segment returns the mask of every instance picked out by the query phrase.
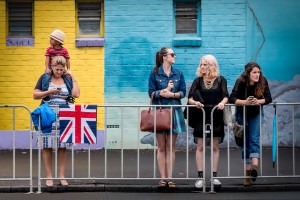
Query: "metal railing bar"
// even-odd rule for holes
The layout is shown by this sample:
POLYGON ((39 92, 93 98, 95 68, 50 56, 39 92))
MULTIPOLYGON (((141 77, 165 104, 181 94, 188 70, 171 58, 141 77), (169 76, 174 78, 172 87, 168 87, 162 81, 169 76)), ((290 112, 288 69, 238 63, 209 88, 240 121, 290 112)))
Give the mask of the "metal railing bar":
MULTIPOLYGON (((155 180, 161 178, 156 178, 156 163, 157 161, 156 156, 157 151, 156 130, 154 132, 153 159, 153 178, 146 178, 140 177, 140 146, 139 142, 140 134, 139 128, 137 134, 137 177, 133 178, 124 178, 124 107, 138 107, 138 117, 139 115, 141 107, 149 107, 149 105, 96 105, 99 107, 104 107, 106 113, 107 113, 107 108, 115 107, 119 107, 121 111, 121 159, 121 177, 113 178, 107 178, 107 169, 108 165, 107 160, 107 148, 104 148, 105 155, 104 168, 104 177, 91 177, 91 146, 88 147, 88 177, 75 177, 74 172, 74 146, 72 146, 72 177, 64 179, 71 180, 92 180, 90 179, 99 180, 155 180)), ((285 105, 292 106, 292 161, 293 163, 291 175, 279 175, 279 137, 278 126, 279 120, 278 118, 279 112, 276 112, 276 136, 277 140, 276 145, 277 156, 276 163, 276 175, 267 176, 263 174, 263 165, 264 161, 262 152, 263 148, 262 142, 262 137, 264 130, 262 126, 262 109, 260 109, 260 149, 261 155, 260 160, 260 178, 299 178, 300 175, 296 175, 296 165, 295 150, 296 146, 295 141, 295 106, 300 105, 300 103, 272 103, 268 105, 278 106, 285 105)), ((0 178, 0 181, 8 181, 29 180, 30 192, 32 192, 33 181, 32 174, 32 140, 34 131, 32 131, 32 121, 30 120, 30 173, 29 177, 16 177, 16 112, 16 108, 25 108, 30 114, 30 110, 26 107, 21 105, 0 105, 0 108, 5 107, 12 107, 13 111, 12 126, 13 124, 13 178, 0 178)), ((55 141, 55 177, 53 178, 41 177, 41 167, 42 153, 41 148, 43 137, 38 137, 38 181, 37 179, 38 187, 38 192, 41 192, 41 180, 45 180, 49 179, 56 180, 62 180, 57 176, 58 154, 57 156, 58 147, 58 143, 55 141)), ((227 162, 228 167, 227 176, 218 176, 218 178, 227 179, 235 179, 249 177, 245 175, 246 160, 246 146, 243 153, 244 155, 244 173, 243 171, 244 176, 230 176, 230 158, 229 127, 227 126, 228 139, 227 144, 227 162)), ((187 123, 186 140, 186 176, 182 178, 177 178, 172 175, 171 179, 178 180, 197 180, 197 177, 189 177, 189 127, 187 123)), ((211 152, 211 161, 210 159, 211 168, 210 172, 211 178, 211 191, 214 191, 214 186, 212 183, 214 179, 213 174, 213 114, 215 107, 214 107, 211 113, 211 122, 210 126, 211 136, 211 152)), ((173 123, 170 124, 171 129, 170 140, 170 167, 171 175, 173 172, 172 147, 172 141, 173 123)), ((205 164, 206 137, 204 133, 203 140, 203 180, 205 180, 205 164)), ((245 142, 246 134, 245 128, 246 124, 246 118, 245 114, 246 106, 242 104, 243 108, 244 143, 245 142)), ((158 107, 171 107, 172 110, 178 107, 183 107, 182 105, 150 105, 155 109, 158 107)), ((202 107, 203 121, 203 132, 206 132, 205 119, 205 112, 202 107)), ((104 115, 104 126, 105 134, 107 134, 107 114, 104 115)), ((225 104, 225 106, 239 106, 234 104, 225 104)), ((56 125, 56 138, 58 138, 58 128, 56 125)), ((184 107, 195 107, 192 105, 188 105, 184 107)), ((204 193, 206 185, 204 183, 203 189, 204 193)), ((107 137, 105 137, 105 144, 107 144, 107 137)), ((156 128, 156 118, 154 122, 156 128)), ((186 110, 189 114, 189 109, 186 110)))
POLYGON ((15 104, 0 104, 0 108, 12 108, 12 132, 13 140, 12 138, 13 157, 12 161, 13 167, 12 178, 0 178, 1 181, 13 181, 28 180, 29 182, 29 193, 33 193, 33 172, 32 161, 33 163, 32 154, 32 141, 33 137, 32 121, 31 117, 28 118, 30 118, 29 123, 30 130, 29 131, 29 176, 28 178, 24 178, 16 177, 16 108, 20 108, 25 109, 30 117, 31 111, 27 106, 15 104))
MULTIPOLYGON (((105 144, 107 144, 107 114, 106 116, 107 111, 107 107, 105 107, 104 110, 105 111, 104 114, 104 128, 105 140, 105 144)), ((104 164, 104 177, 107 178, 107 148, 104 148, 104 153, 105 157, 104 164)))
MULTIPOLYGON (((277 151, 276 158, 276 173, 278 177, 279 174, 279 155, 278 140, 279 137, 277 136, 279 135, 278 128, 278 109, 276 113, 275 112, 276 118, 276 153, 277 151)), ((273 104, 275 105, 275 109, 276 109, 276 105, 280 105, 278 104, 273 104)))
POLYGON ((124 145, 124 121, 123 123, 124 116, 123 118, 124 112, 124 108, 121 108, 121 178, 124 178, 124 151, 123 147, 124 149, 123 143, 124 145))
POLYGON ((88 177, 91 177, 91 149, 89 144, 88 147, 88 177))
POLYGON ((262 149, 262 134, 263 136, 262 131, 263 133, 262 124, 262 107, 260 104, 259 108, 261 109, 259 109, 260 125, 259 139, 260 143, 259 141, 260 153, 260 157, 259 161, 260 159, 259 165, 260 165, 259 169, 260 171, 260 175, 263 175, 262 172, 263 174, 262 169, 263 158, 262 149))
POLYGON ((293 163, 293 175, 297 174, 296 173, 296 166, 295 168, 296 163, 294 162, 296 162, 295 157, 295 105, 293 105, 292 110, 292 128, 293 126, 292 131, 293 129, 292 136, 292 147, 293 153, 292 151, 293 163))
MULTIPOLYGON (((140 129, 139 123, 137 123, 137 178, 140 178, 140 144, 139 140, 140 136, 140 132, 139 127, 140 129)), ((139 122, 140 120, 140 108, 138 108, 137 111, 137 116, 139 116, 138 119, 139 117, 139 122)))
POLYGON ((12 112, 13 117, 12 118, 13 122, 12 120, 13 128, 13 177, 15 180, 16 176, 16 168, 15 163, 16 165, 16 143, 15 145, 16 141, 16 129, 15 125, 16 119, 15 107, 13 107, 12 111, 13 113, 12 112))
POLYGON ((75 173, 74 175, 75 168, 74 170, 75 163, 74 156, 74 145, 72 145, 71 152, 71 166, 72 164, 71 169, 71 175, 73 179, 74 177, 75 173))
MULTIPOLYGON (((189 176, 189 128, 188 123, 186 123, 186 178, 190 177, 189 176)), ((187 122, 189 121, 189 109, 187 106, 187 122)))

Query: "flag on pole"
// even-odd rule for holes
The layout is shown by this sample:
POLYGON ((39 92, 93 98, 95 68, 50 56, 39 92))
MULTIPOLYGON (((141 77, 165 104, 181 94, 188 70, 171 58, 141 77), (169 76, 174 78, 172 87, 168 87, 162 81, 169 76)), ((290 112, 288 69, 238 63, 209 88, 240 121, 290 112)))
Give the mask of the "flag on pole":
POLYGON ((60 137, 60 142, 78 144, 95 144, 97 136, 97 105, 60 105, 59 112, 60 137))

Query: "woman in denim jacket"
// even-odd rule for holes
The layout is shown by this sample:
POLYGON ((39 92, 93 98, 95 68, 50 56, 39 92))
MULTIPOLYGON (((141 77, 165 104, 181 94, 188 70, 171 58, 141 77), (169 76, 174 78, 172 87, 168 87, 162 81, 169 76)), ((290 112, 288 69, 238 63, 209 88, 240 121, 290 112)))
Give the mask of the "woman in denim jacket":
MULTIPOLYGON (((183 75, 181 71, 171 66, 175 61, 176 56, 172 49, 167 47, 163 47, 160 51, 156 53, 156 65, 153 69, 150 74, 149 78, 148 93, 150 98, 153 93, 153 104, 158 106, 158 99, 162 105, 181 105, 180 99, 185 97, 186 91, 186 84, 183 75)), ((170 131, 165 131, 157 132, 156 136, 158 148, 157 155, 158 167, 160 172, 161 180, 159 184, 160 187, 176 188, 176 183, 170 180, 166 182, 165 178, 172 178, 172 172, 174 167, 175 157, 175 146, 177 134, 186 132, 186 127, 184 119, 183 112, 181 107, 173 107, 174 112, 173 115, 174 119, 173 129, 170 131), (172 148, 171 146, 172 155, 171 164, 170 161, 170 144, 172 141, 172 148)))
MULTIPOLYGON (((72 96, 78 98, 80 94, 80 90, 74 74, 70 72, 70 78, 65 78, 64 72, 66 65, 66 59, 62 56, 55 56, 52 60, 52 73, 50 76, 45 73, 40 77, 35 87, 33 94, 33 99, 43 99, 43 101, 48 101, 49 105, 51 105, 54 112, 58 115, 59 109, 58 105, 64 104, 68 104, 68 96, 72 96)), ((53 187, 52 172, 52 149, 57 147, 58 159, 58 177, 61 178, 60 185, 64 186, 68 186, 68 182, 64 179, 65 175, 67 153, 66 148, 68 144, 59 142, 56 137, 57 133, 58 125, 58 117, 56 117, 57 122, 54 122, 49 132, 43 132, 41 141, 43 149, 42 151, 45 169, 47 178, 46 183, 47 187, 53 187)))
MULTIPOLYGON (((246 117, 245 121, 246 133, 246 144, 241 147, 242 153, 242 157, 244 160, 244 150, 246 150, 245 154, 246 156, 246 176, 253 176, 253 182, 258 174, 258 165, 260 154, 260 112, 262 113, 263 110, 260 111, 260 105, 264 105, 272 102, 272 99, 267 80, 263 75, 261 71, 261 67, 257 63, 253 62, 250 62, 245 65, 245 70, 237 80, 230 96, 229 101, 237 105, 257 105, 255 106, 247 106, 245 115, 246 117)), ((243 106, 237 106, 236 111, 236 120, 239 124, 243 124, 243 106)), ((247 178, 244 181, 244 186, 248 186, 251 185, 251 179, 247 178)))

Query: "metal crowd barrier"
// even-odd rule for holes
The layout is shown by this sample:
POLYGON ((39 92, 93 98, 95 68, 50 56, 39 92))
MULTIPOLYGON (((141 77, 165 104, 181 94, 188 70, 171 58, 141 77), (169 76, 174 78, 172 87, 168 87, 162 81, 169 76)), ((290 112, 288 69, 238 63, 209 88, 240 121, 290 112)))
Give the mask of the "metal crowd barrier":
POLYGON ((32 123, 30 114, 31 112, 29 108, 25 106, 21 105, 0 105, 0 109, 12 109, 12 155, 12 177, 8 178, 1 177, 1 173, 0 176, 0 181, 28 181, 29 183, 29 193, 33 193, 33 183, 32 164, 32 123), (28 111, 28 117, 30 118, 30 122, 28 122, 30 126, 29 137, 29 159, 28 163, 29 167, 29 177, 18 177, 16 173, 16 125, 16 109, 19 108, 24 109, 27 113, 28 111))
MULTIPOLYGON (((273 161, 273 169, 275 165, 276 167, 276 171, 275 175, 269 175, 264 172, 264 164, 268 158, 264 158, 263 150, 262 135, 265 134, 263 127, 263 123, 262 121, 264 117, 262 113, 261 105, 259 105, 260 109, 260 147, 259 170, 259 174, 257 178, 300 178, 300 174, 296 175, 296 169, 295 136, 295 107, 300 105, 300 103, 272 103, 264 106, 263 111, 267 108, 274 107, 274 111, 276 119, 275 123, 276 130, 271 134, 275 134, 276 142, 272 146, 272 150, 276 152, 276 166, 273 161), (279 159, 279 141, 278 118, 279 114, 278 109, 283 106, 291 107, 292 125, 292 146, 291 144, 292 152, 292 158, 291 162, 292 169, 290 174, 283 175, 279 173, 280 166, 279 159)), ((243 159, 243 175, 237 176, 239 175, 231 175, 230 170, 230 139, 229 140, 230 134, 230 129, 231 129, 228 125, 226 130, 225 128, 225 137, 227 137, 227 175, 223 176, 213 177, 213 148, 211 148, 211 155, 210 153, 211 161, 211 172, 210 177, 211 183, 210 188, 210 192, 215 192, 213 182, 213 178, 222 179, 232 179, 253 178, 246 176, 246 159, 243 159)), ((245 144, 246 136, 245 138, 246 133, 245 124, 245 110, 247 106, 243 106, 243 121, 244 119, 243 128, 244 126, 243 135, 244 144, 245 144)), ((211 123, 211 129, 213 133, 213 115, 217 108, 215 105, 211 113, 211 123)), ((234 107, 241 106, 239 105, 231 104, 227 104, 224 106, 234 107)), ((213 135, 211 133, 211 146, 213 145, 212 141, 213 135)), ((244 150, 244 158, 246 158, 246 150, 244 150)), ((256 105, 247 105, 250 106, 258 106, 256 105)))
MULTIPOLYGON (((103 175, 92 176, 91 171, 91 147, 88 148, 87 169, 87 177, 75 177, 75 150, 73 145, 71 149, 71 176, 62 178, 68 180, 134 180, 157 180, 161 179, 157 175, 157 163, 156 159, 157 147, 157 142, 154 132, 154 143, 152 148, 153 154, 153 174, 148 174, 144 178, 141 174, 141 164, 140 141, 139 141, 141 132, 139 128, 140 115, 142 108, 149 108, 149 105, 98 105, 98 108, 104 109, 104 133, 107 134, 107 123, 110 113, 109 109, 116 108, 120 114, 120 133, 121 137, 120 156, 120 176, 118 177, 109 176, 108 171, 112 166, 108 165, 109 158, 108 156, 109 150, 106 146, 102 149, 96 151, 100 151, 104 154, 103 159, 104 171, 103 175), (137 141, 136 168, 136 175, 131 177, 126 177, 124 174, 124 169, 125 165, 124 154, 125 149, 124 144, 124 137, 127 133, 125 127, 126 121, 128 120, 125 115, 125 109, 133 109, 132 113, 136 113, 136 118, 138 123, 136 123, 137 134, 136 143, 137 141)), ((206 192, 206 186, 205 182, 209 174, 206 169, 206 159, 210 160, 210 177, 211 183, 210 188, 210 192, 214 192, 213 178, 224 179, 238 179, 247 178, 245 171, 246 162, 244 159, 243 167, 243 175, 232 175, 230 170, 231 168, 230 163, 231 159, 230 152, 231 147, 229 138, 231 134, 231 128, 227 126, 225 130, 225 137, 227 137, 227 175, 221 176, 213 177, 213 148, 211 148, 210 158, 206 158, 206 133, 203 138, 203 176, 204 184, 201 192, 206 192)), ((260 161, 259 174, 258 178, 279 178, 283 177, 288 178, 299 178, 300 176, 296 174, 296 169, 295 136, 295 106, 299 106, 300 103, 272 103, 274 104, 265 105, 264 108, 271 107, 290 106, 293 108, 291 112, 293 117, 292 124, 292 135, 293 139, 292 144, 292 173, 287 175, 283 175, 279 173, 279 153, 277 153, 276 167, 276 171, 275 175, 269 175, 264 173, 263 168, 265 162, 265 158, 262 152, 262 141, 260 141, 260 148, 261 152, 260 161)), ((13 159, 13 174, 12 178, 0 178, 0 181, 19 180, 28 180, 29 182, 30 193, 32 193, 33 180, 32 175, 32 123, 30 117, 30 159, 29 161, 30 169, 29 173, 31 177, 25 178, 17 178, 15 170, 15 140, 14 138, 13 159)), ((181 178, 174 176, 170 179, 179 180, 195 180, 200 178, 194 176, 190 176, 189 170, 190 166, 190 157, 189 153, 191 150, 188 139, 189 138, 190 130, 186 122, 186 146, 185 150, 186 155, 185 164, 185 176, 181 178)), ((41 193, 42 180, 50 179, 42 176, 41 147, 39 144, 38 161, 38 193, 41 193)), ((30 111, 26 106, 12 105, 0 105, 0 108, 13 108, 13 135, 15 135, 15 108, 25 108, 30 116, 30 111)), ((55 152, 55 174, 53 180, 61 180, 61 178, 57 177, 57 164, 58 164, 56 147, 55 152)), ((205 110, 201 108, 203 117, 203 132, 207 133, 210 131, 206 128, 205 121, 205 110)), ((191 105, 166 105, 174 110, 177 107, 196 107, 191 105)), ((213 114, 217 107, 214 107, 211 113, 211 119, 210 130, 213 133, 213 114)), ((262 126, 262 116, 260 119, 260 140, 262 140, 262 135, 264 134, 262 126)), ((278 129, 276 135, 277 140, 276 147, 277 152, 280 150, 279 145, 278 129)), ((172 144, 171 140, 170 147, 170 163, 172 163, 172 144)), ((213 147, 213 134, 210 135, 211 142, 210 147, 213 147)), ((156 109, 162 105, 151 105, 152 109, 156 109)), ((276 123, 278 126, 278 121, 279 111, 276 114, 276 123)), ((235 107, 238 105, 226 104, 225 106, 235 107)), ((103 144, 107 145, 107 136, 103 144)), ((56 136, 58 139, 58 131, 56 131, 56 136)), ((187 118, 189 111, 187 108, 187 118)), ((42 139, 38 136, 38 140, 42 139)))
MULTIPOLYGON (((59 180, 63 179, 68 180, 160 180, 161 178, 157 177, 157 162, 156 158, 157 148, 156 136, 155 138, 156 130, 154 134, 153 157, 153 172, 152 177, 141 177, 140 170, 140 156, 139 139, 141 131, 140 130, 139 123, 137 123, 137 128, 138 132, 137 143, 138 148, 137 151, 137 160, 136 169, 137 167, 136 177, 124 177, 124 150, 125 150, 123 145, 125 132, 124 127, 125 120, 128 120, 124 116, 124 109, 129 108, 136 109, 138 116, 138 122, 140 122, 140 118, 141 108, 147 108, 152 107, 155 111, 159 107, 168 107, 172 109, 172 110, 177 107, 195 107, 192 105, 185 106, 179 105, 140 105, 98 105, 97 108, 104 108, 104 128, 104 133, 107 133, 107 118, 109 115, 109 108, 120 108, 121 121, 120 125, 121 129, 120 131, 121 135, 120 162, 120 177, 108 177, 108 170, 111 166, 108 166, 108 149, 106 148, 103 149, 104 153, 104 175, 101 177, 91 176, 91 148, 88 149, 87 172, 87 177, 75 177, 74 168, 74 153, 74 146, 72 146, 71 151, 71 177, 61 178, 57 177, 58 162, 57 155, 57 148, 54 149, 55 153, 55 174, 53 178, 42 177, 41 173, 42 171, 42 164, 41 147, 39 144, 38 163, 38 189, 37 193, 41 193, 42 180, 59 180)), ((190 179, 194 180, 199 178, 193 177, 189 177, 189 148, 190 150, 188 139, 189 129, 187 123, 186 126, 187 131, 185 134, 187 135, 186 148, 186 178, 177 178, 173 177, 167 179, 182 180, 190 179)), ((171 136, 170 149, 170 163, 172 163, 172 138, 171 136)), ((203 156, 203 162, 205 167, 205 156, 203 156)), ((203 118, 205 118, 205 113, 202 108, 203 114, 203 118)), ((59 138, 58 131, 56 131, 57 135, 56 134, 57 139, 59 138)), ((39 141, 43 138, 38 135, 38 139, 39 141)), ((106 136, 104 144, 107 144, 107 138, 106 136)), ((154 119, 154 126, 156 126, 156 119, 154 119)), ((205 186, 204 184, 203 191, 206 190, 205 186)), ((170 125, 172 131, 172 122, 170 125)), ((205 180, 205 172, 203 178, 205 180)), ((205 140, 202 141, 205 143, 205 140)), ((170 169, 171 171, 174 169, 170 169)), ((204 152, 205 154, 205 147, 204 152)))

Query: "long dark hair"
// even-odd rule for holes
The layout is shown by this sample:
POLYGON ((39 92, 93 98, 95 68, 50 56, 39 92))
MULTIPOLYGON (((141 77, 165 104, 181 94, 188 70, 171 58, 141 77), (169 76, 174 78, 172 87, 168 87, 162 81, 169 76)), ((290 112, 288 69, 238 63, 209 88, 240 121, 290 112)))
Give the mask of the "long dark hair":
POLYGON ((166 56, 168 53, 168 49, 171 49, 168 47, 162 47, 159 52, 158 50, 156 53, 156 63, 154 69, 153 67, 153 72, 158 73, 158 69, 163 63, 163 56, 166 56))
POLYGON ((250 84, 250 73, 253 69, 253 68, 257 67, 260 71, 260 74, 259 81, 253 85, 255 85, 255 96, 258 97, 262 97, 265 90, 266 84, 266 79, 263 74, 260 66, 255 62, 250 62, 245 65, 245 69, 240 78, 246 85, 247 88, 250 84))

